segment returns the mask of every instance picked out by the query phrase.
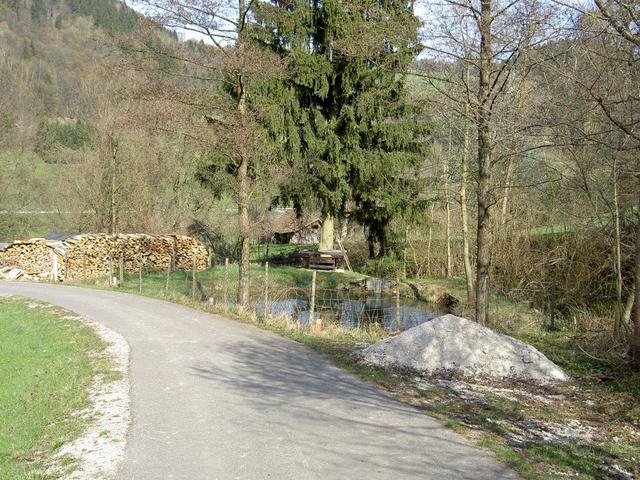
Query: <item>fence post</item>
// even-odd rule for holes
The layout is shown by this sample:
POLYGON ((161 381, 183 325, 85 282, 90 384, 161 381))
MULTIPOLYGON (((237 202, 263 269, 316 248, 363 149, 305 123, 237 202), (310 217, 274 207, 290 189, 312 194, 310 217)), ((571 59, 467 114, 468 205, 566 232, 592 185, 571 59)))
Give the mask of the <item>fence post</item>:
POLYGON ((58 257, 56 253, 52 251, 52 279, 56 284, 58 281, 58 257))
POLYGON ((396 289, 396 327, 398 332, 402 331, 401 330, 401 320, 400 299, 400 280, 401 279, 397 278, 396 289))
POLYGON ((549 330, 554 331, 555 329, 556 304, 556 294, 555 290, 552 286, 549 290, 548 297, 549 321, 549 330))
POLYGON ((139 293, 142 293, 142 288, 143 268, 143 258, 141 254, 139 262, 139 293))
POLYGON ((314 321, 315 301, 316 291, 316 271, 313 271, 312 274, 311 296, 310 301, 310 309, 309 322, 309 326, 311 326, 313 321, 314 321))
POLYGON ((110 255, 108 259, 108 263, 109 281, 109 286, 112 287, 113 287, 113 257, 110 255))
POLYGON ((169 287, 171 270, 172 266, 172 257, 168 262, 166 273, 165 293, 165 296, 168 296, 169 287))
POLYGON ((224 292, 223 299, 225 308, 227 308, 228 304, 228 277, 229 261, 228 257, 225 257, 224 276, 224 292))
POLYGON ((196 298, 196 286, 197 288, 196 281, 197 283, 196 276, 197 264, 197 260, 194 256, 192 263, 192 299, 195 300, 196 298))
POLYGON ((267 260, 265 263, 265 272, 264 295, 264 316, 266 317, 268 316, 270 312, 268 306, 269 283, 269 263, 267 260))
POLYGON ((67 280, 69 277, 70 279, 69 275, 68 260, 67 253, 65 250, 63 260, 64 276, 64 280, 67 280))
POLYGON ((124 256, 122 253, 119 258, 119 285, 118 285, 121 289, 124 285, 124 256))

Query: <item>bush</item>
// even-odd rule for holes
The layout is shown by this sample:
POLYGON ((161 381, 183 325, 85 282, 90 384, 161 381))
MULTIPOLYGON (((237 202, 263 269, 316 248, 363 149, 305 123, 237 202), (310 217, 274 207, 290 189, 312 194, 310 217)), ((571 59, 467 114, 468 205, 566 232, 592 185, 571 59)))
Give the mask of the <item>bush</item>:
POLYGON ((397 258, 394 254, 390 254, 382 258, 368 260, 364 266, 364 273, 375 277, 389 279, 403 278, 405 275, 404 268, 402 260, 397 258))

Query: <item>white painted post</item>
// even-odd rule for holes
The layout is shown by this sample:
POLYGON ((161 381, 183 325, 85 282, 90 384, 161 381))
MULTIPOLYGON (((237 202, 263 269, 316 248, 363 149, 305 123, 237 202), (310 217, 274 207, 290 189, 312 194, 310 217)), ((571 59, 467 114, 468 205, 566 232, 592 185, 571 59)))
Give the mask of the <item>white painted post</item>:
POLYGON ((58 272, 58 257, 57 255, 54 251, 52 254, 52 278, 54 282, 58 282, 59 275, 58 272))

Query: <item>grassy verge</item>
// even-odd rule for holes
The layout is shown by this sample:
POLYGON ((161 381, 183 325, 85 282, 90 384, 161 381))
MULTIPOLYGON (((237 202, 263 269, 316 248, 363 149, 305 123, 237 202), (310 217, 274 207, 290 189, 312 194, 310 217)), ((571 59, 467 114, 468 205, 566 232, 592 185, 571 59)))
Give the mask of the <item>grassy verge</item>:
MULTIPOLYGON (((328 324, 321 333, 303 329, 286 318, 260 318, 250 312, 192 301, 190 275, 177 272, 171 277, 169 295, 164 295, 165 277, 160 273, 143 277, 143 293, 217 313, 221 313, 269 330, 304 344, 325 355, 336 364, 380 386, 403 400, 419 407, 445 424, 490 450, 526 478, 543 479, 566 477, 587 479, 606 478, 624 478, 620 472, 630 472, 640 476, 640 379, 637 372, 615 362, 599 359, 580 346, 580 341, 570 329, 547 331, 543 328, 543 315, 524 304, 515 303, 503 297, 494 297, 491 310, 494 328, 533 344, 574 377, 575 381, 567 385, 550 388, 509 384, 473 384, 458 380, 427 379, 360 365, 353 354, 364 345, 384 338, 388 333, 375 329, 348 330, 328 324)), ((465 298, 464 281, 457 279, 412 281, 426 297, 449 293, 461 300, 465 298)), ((311 272, 285 267, 277 267, 270 270, 270 281, 275 288, 304 288, 310 280, 311 272)), ((354 274, 322 274, 317 275, 321 288, 333 288, 364 277, 354 274)), ((219 291, 224 279, 223 270, 199 273, 200 280, 215 292, 215 300, 220 301, 219 291)), ((263 270, 255 265, 253 283, 259 295, 262 287, 263 270)), ((137 277, 128 277, 123 290, 134 293, 138 291, 137 277)), ((455 313, 470 317, 471 307, 461 301, 455 313)), ((237 270, 231 268, 230 283, 235 284, 237 270)), ((105 280, 91 282, 95 286, 104 286, 105 280)))
POLYGON ((57 308, 31 301, 0 297, 0 480, 36 479, 47 478, 45 471, 51 456, 60 446, 78 436, 85 426, 86 420, 73 414, 88 405, 88 390, 95 375, 109 371, 109 366, 96 358, 95 353, 104 349, 104 344, 91 329, 69 318, 69 313, 57 308))
POLYGON ((267 254, 269 259, 277 259, 285 257, 289 257, 302 250, 309 248, 317 248, 317 245, 311 244, 271 244, 267 247, 263 244, 258 245, 252 245, 250 248, 250 262, 262 262, 267 254))

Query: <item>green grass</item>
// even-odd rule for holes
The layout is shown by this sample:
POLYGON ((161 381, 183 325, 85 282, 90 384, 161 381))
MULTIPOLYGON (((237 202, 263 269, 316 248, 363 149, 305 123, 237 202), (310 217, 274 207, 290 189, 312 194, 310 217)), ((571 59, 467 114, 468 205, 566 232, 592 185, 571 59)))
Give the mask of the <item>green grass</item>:
POLYGON ((88 405, 87 390, 96 374, 109 371, 109 366, 96 358, 95 353, 104 349, 104 344, 90 328, 83 326, 76 321, 62 318, 67 314, 63 310, 24 300, 0 297, 0 480, 38 479, 47 478, 44 473, 48 460, 52 453, 63 444, 77 436, 83 429, 86 420, 72 414, 88 405))
MULTIPOLYGON (((268 258, 273 259, 291 256, 292 255, 302 250, 309 248, 317 248, 317 245, 313 244, 270 244, 268 247, 268 258)), ((265 257, 265 247, 264 243, 259 245, 254 245, 250 247, 250 262, 262 262, 265 257)))
MULTIPOLYGON (((287 295, 295 291, 309 291, 311 287, 312 274, 309 270, 287 266, 270 266, 269 271, 269 290, 274 297, 287 295)), ((196 277, 206 291, 217 303, 221 303, 224 295, 225 287, 225 275, 224 266, 217 267, 197 272, 196 277)), ((367 276, 349 272, 317 272, 317 290, 334 290, 342 286, 347 286, 350 282, 363 280, 367 276)), ((191 272, 176 271, 171 273, 169 281, 169 295, 173 298, 191 298, 192 287, 191 272)), ((166 272, 144 271, 142 281, 142 294, 154 297, 161 297, 165 296, 166 278, 166 272)), ((252 264, 250 272, 252 298, 261 300, 264 291, 265 275, 265 268, 259 265, 252 264)), ((238 278, 238 264, 231 264, 228 269, 227 296, 229 303, 234 302, 236 297, 238 278)), ((140 285, 139 276, 135 274, 127 274, 121 290, 130 293, 140 293, 140 285)), ((86 286, 106 286, 106 279, 98 278, 77 283, 86 286)))

